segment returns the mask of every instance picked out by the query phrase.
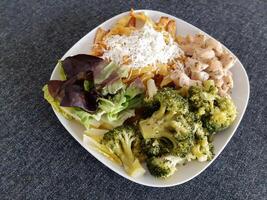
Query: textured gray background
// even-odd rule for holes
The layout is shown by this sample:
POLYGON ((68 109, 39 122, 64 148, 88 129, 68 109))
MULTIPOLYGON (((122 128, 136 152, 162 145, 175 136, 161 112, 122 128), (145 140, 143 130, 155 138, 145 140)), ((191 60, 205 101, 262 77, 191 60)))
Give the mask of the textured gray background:
POLYGON ((0 174, 1 178, 0 189, 0 199, 175 199, 267 199, 266 184, 267 176, 266 171, 267 159, 266 154, 267 111, 266 76, 267 50, 267 5, 266 1, 256 0, 245 1, 238 0, 233 2, 220 0, 212 1, 140 1, 136 2, 124 1, 96 1, 69 0, 55 1, 51 0, 41 1, 28 0, 20 1, 0 0, 0 134, 0 174), (159 10, 176 16, 189 22, 210 34, 221 41, 238 56, 248 72, 251 88, 251 94, 248 108, 240 126, 229 144, 215 162, 204 172, 196 178, 183 185, 164 189, 150 188, 133 183, 117 175, 95 159, 72 138, 58 121, 49 105, 43 100, 41 89, 49 78, 57 60, 77 41, 88 32, 100 23, 119 13, 127 10, 132 6, 136 8, 142 8, 159 10))

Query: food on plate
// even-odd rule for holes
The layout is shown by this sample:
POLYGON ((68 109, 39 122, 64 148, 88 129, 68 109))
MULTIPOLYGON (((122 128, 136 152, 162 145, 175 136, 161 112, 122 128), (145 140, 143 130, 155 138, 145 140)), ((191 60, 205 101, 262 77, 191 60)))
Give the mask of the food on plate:
POLYGON ((147 161, 147 167, 152 175, 158 178, 167 178, 173 174, 174 174, 177 168, 176 167, 177 164, 182 164, 184 161, 184 159, 175 156, 167 155, 168 156, 154 157, 150 157, 147 161))
MULTIPOLYGON (((139 155, 135 155, 135 149, 141 148, 137 146, 140 145, 140 137, 138 134, 138 129, 137 131, 135 127, 128 126, 130 125, 124 125, 126 126, 121 126, 113 129, 106 133, 103 137, 100 142, 102 144, 99 146, 104 146, 104 148, 108 148, 110 152, 110 154, 117 156, 121 162, 126 172, 130 175, 135 177, 138 176, 142 175, 146 172, 145 171, 140 162, 138 158, 139 155)), ((101 152, 101 147, 100 150, 101 152)))
POLYGON ((221 43, 212 38, 208 38, 201 34, 196 34, 198 35, 184 37, 180 36, 175 37, 177 42, 178 42, 180 47, 184 52, 187 57, 185 61, 185 67, 187 74, 191 79, 199 81, 203 81, 209 79, 214 80, 217 87, 218 87, 220 95, 224 96, 229 94, 229 93, 233 87, 233 83, 232 74, 229 70, 234 64, 235 59, 227 50, 223 49, 221 43))
POLYGON ((76 120, 85 127, 84 136, 84 141, 111 160, 123 167, 128 175, 135 177, 142 176, 146 171, 144 165, 146 165, 149 173, 158 178, 167 178, 173 175, 180 165, 196 160, 202 162, 211 160, 214 155, 214 148, 211 142, 214 134, 227 128, 234 122, 237 112, 230 95, 233 84, 232 74, 230 70, 234 63, 234 57, 217 41, 200 34, 184 36, 176 35, 179 31, 174 20, 163 16, 156 22, 143 13, 132 11, 120 20, 109 30, 97 29, 93 47, 89 55, 83 54, 74 55, 58 62, 61 80, 51 80, 43 87, 44 97, 58 113, 70 120, 76 120))

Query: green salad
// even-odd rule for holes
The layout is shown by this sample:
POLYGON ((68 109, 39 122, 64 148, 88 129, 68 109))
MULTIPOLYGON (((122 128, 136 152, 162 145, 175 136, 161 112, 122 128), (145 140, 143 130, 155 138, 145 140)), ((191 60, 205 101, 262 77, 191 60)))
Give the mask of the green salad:
POLYGON ((211 160, 214 155, 214 148, 212 144, 212 139, 214 134, 227 128, 234 122, 237 112, 233 102, 228 96, 220 96, 213 80, 207 80, 202 83, 188 87, 177 88, 170 84, 163 87, 155 85, 157 89, 149 92, 148 86, 138 77, 130 81, 125 81, 130 69, 120 67, 113 63, 91 55, 79 54, 58 62, 62 80, 51 80, 43 87, 44 97, 55 110, 69 120, 75 120, 85 127, 84 137, 92 142, 93 147, 119 165, 123 166, 128 175, 135 177, 142 176, 146 171, 143 166, 146 165, 150 174, 158 178, 168 178, 177 170, 177 166, 195 160, 202 162, 211 160))

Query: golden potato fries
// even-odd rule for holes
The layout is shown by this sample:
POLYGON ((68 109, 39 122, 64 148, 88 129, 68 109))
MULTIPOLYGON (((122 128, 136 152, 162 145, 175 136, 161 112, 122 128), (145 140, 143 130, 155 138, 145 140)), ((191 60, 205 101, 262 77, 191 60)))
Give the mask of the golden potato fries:
POLYGON ((176 22, 174 20, 170 20, 167 25, 166 27, 166 31, 169 32, 172 37, 175 38, 176 32, 176 22))
POLYGON ((102 56, 104 52, 103 47, 100 45, 96 45, 95 47, 94 45, 90 53, 90 54, 94 56, 102 56))
POLYGON ((142 82, 145 83, 150 79, 154 77, 155 74, 153 72, 150 72, 142 74, 140 78, 141 78, 142 82))
POLYGON ((163 28, 164 30, 166 28, 167 24, 168 24, 170 19, 167 17, 161 17, 158 22, 157 25, 158 26, 163 28))
POLYGON ((105 37, 108 32, 101 28, 98 28, 98 29, 95 36, 93 47, 91 51, 91 54, 95 56, 102 56, 103 54, 103 53, 105 46, 103 42, 103 38, 105 37))
POLYGON ((129 21, 127 26, 130 27, 135 27, 136 25, 136 18, 135 17, 131 17, 129 21))
POLYGON ((127 15, 119 19, 114 27, 115 28, 120 26, 121 27, 126 27, 127 26, 129 22, 132 17, 131 15, 127 15))
POLYGON ((157 74, 164 76, 168 75, 168 70, 169 66, 166 64, 162 64, 161 63, 157 64, 157 66, 158 70, 157 68, 157 74))
POLYGON ((105 29, 99 28, 97 29, 99 30, 97 30, 94 42, 96 45, 96 43, 100 43, 105 35, 106 35, 108 31, 103 30, 105 29))
MULTIPOLYGON (((182 37, 176 36, 176 25, 175 21, 167 17, 162 16, 156 24, 150 17, 141 12, 134 12, 134 10, 131 10, 130 14, 125 16, 118 20, 116 24, 111 29, 107 31, 100 28, 97 30, 91 54, 97 56, 102 56, 106 48, 105 41, 106 39, 113 35, 130 35, 134 31, 141 28, 146 24, 152 25, 156 30, 161 31, 167 31, 163 32, 166 44, 168 43, 170 38, 169 36, 173 37, 177 43, 181 44, 185 39, 182 37)), ((165 64, 157 63, 157 67, 151 66, 147 66, 138 68, 134 68, 129 71, 128 77, 123 80, 125 83, 129 83, 138 77, 146 84, 147 80, 155 78, 157 76, 161 77, 160 81, 158 81, 158 86, 163 87, 174 81, 170 78, 171 74, 172 63, 165 64)), ((129 57, 125 56, 123 64, 127 65, 132 62, 129 57)))
POLYGON ((154 67, 149 65, 150 66, 146 66, 142 68, 132 69, 130 71, 128 76, 124 81, 125 83, 130 82, 138 77, 140 77, 143 82, 145 82, 149 79, 155 76, 155 69, 154 67))

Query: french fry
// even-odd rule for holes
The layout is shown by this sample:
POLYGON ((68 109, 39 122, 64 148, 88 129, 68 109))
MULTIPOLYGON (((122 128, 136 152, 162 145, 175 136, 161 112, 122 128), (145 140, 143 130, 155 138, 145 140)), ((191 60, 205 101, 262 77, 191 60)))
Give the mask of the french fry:
POLYGON ((94 43, 94 44, 99 43, 103 40, 104 36, 109 32, 104 30, 105 29, 99 28, 98 29, 95 36, 94 43))
POLYGON ((146 66, 141 68, 133 69, 131 69, 127 78, 122 81, 125 83, 126 83, 130 82, 138 77, 142 77, 143 74, 144 75, 143 80, 146 81, 150 76, 150 78, 153 77, 155 75, 155 71, 154 67, 149 65, 150 66, 146 66), (144 74, 148 74, 146 75, 145 76, 144 74), (153 73, 153 76, 152 75, 153 73))
POLYGON ((164 29, 165 29, 170 19, 167 17, 160 17, 159 21, 156 25, 163 28, 164 29))
POLYGON ((147 16, 142 12, 136 12, 138 13, 133 12, 129 14, 131 15, 130 16, 134 17, 135 18, 140 20, 145 21, 149 20, 147 16))
MULTIPOLYGON (((104 52, 108 48, 105 43, 106 39, 113 35, 124 35, 128 36, 134 31, 144 26, 144 24, 149 24, 153 26, 157 31, 162 31, 166 43, 170 42, 170 35, 179 44, 183 47, 187 47, 186 44, 191 42, 195 39, 189 36, 185 37, 180 36, 176 36, 176 25, 175 21, 167 17, 161 17, 157 23, 156 23, 142 12, 136 12, 132 9, 129 15, 122 17, 111 29, 107 31, 100 28, 97 30, 92 51, 92 55, 98 56, 102 56, 104 52)), ((149 65, 144 67, 139 65, 139 68, 132 68, 129 72, 128 77, 123 79, 123 82, 128 84, 135 80, 138 76, 146 86, 147 81, 153 79, 158 87, 162 87, 167 85, 173 83, 178 86, 179 79, 172 79, 172 69, 176 69, 177 67, 175 63, 179 61, 183 63, 183 61, 181 57, 176 60, 168 63, 168 64, 157 63, 156 66, 149 65)), ((132 61, 129 56, 124 56, 122 64, 126 65, 130 65, 132 61)), ((103 128, 111 128, 109 127, 100 127, 103 128)))
POLYGON ((141 79, 143 83, 145 83, 150 79, 154 77, 154 73, 150 72, 146 73, 145 73, 139 78, 141 79))
POLYGON ((173 81, 170 77, 169 75, 167 76, 165 76, 161 82, 160 85, 160 87, 166 86, 167 85, 173 81))
POLYGON ((121 26, 117 26, 113 28, 112 28, 107 35, 107 37, 110 37, 112 35, 125 35, 127 36, 131 34, 135 29, 134 27, 127 27, 121 26))
POLYGON ((134 25, 135 20, 131 15, 127 15, 118 20, 114 27, 112 27, 108 33, 107 33, 105 37, 110 37, 112 35, 130 35, 130 33, 134 30, 135 30, 134 26, 131 25, 134 25))
POLYGON ((154 27, 155 27, 155 23, 152 20, 152 19, 147 16, 142 12, 134 13, 136 12, 131 12, 130 15, 136 19, 135 27, 138 29, 142 28, 146 23, 150 24, 154 27))
POLYGON ((103 41, 103 39, 107 34, 110 31, 105 31, 104 29, 100 28, 99 28, 96 33, 94 41, 93 47, 90 54, 96 56, 102 56, 103 54, 104 48, 105 50, 105 45, 103 41))
POLYGON ((125 83, 129 83, 130 82, 139 76, 139 74, 135 74, 131 73, 134 71, 132 70, 130 70, 128 74, 128 77, 123 79, 124 84, 125 83))
POLYGON ((116 27, 120 26, 125 27, 126 27, 130 20, 132 16, 131 15, 127 15, 123 17, 118 20, 115 26, 116 27))
POLYGON ((158 69, 157 74, 164 76, 168 75, 168 65, 167 64, 163 64, 159 63, 158 65, 157 63, 157 67, 158 69))
POLYGON ((135 17, 131 17, 129 21, 127 26, 130 27, 135 27, 136 25, 136 18, 135 17))
POLYGON ((91 55, 96 56, 102 56, 104 52, 104 50, 101 46, 97 45, 98 46, 93 47, 90 53, 91 55))
POLYGON ((155 70, 154 67, 153 68, 150 64, 149 66, 147 66, 140 68, 134 69, 133 68, 132 73, 133 77, 135 75, 140 75, 146 73, 151 72, 155 70))
POLYGON ((176 32, 176 22, 174 20, 170 20, 167 25, 166 28, 167 32, 169 32, 172 37, 175 38, 176 32))

